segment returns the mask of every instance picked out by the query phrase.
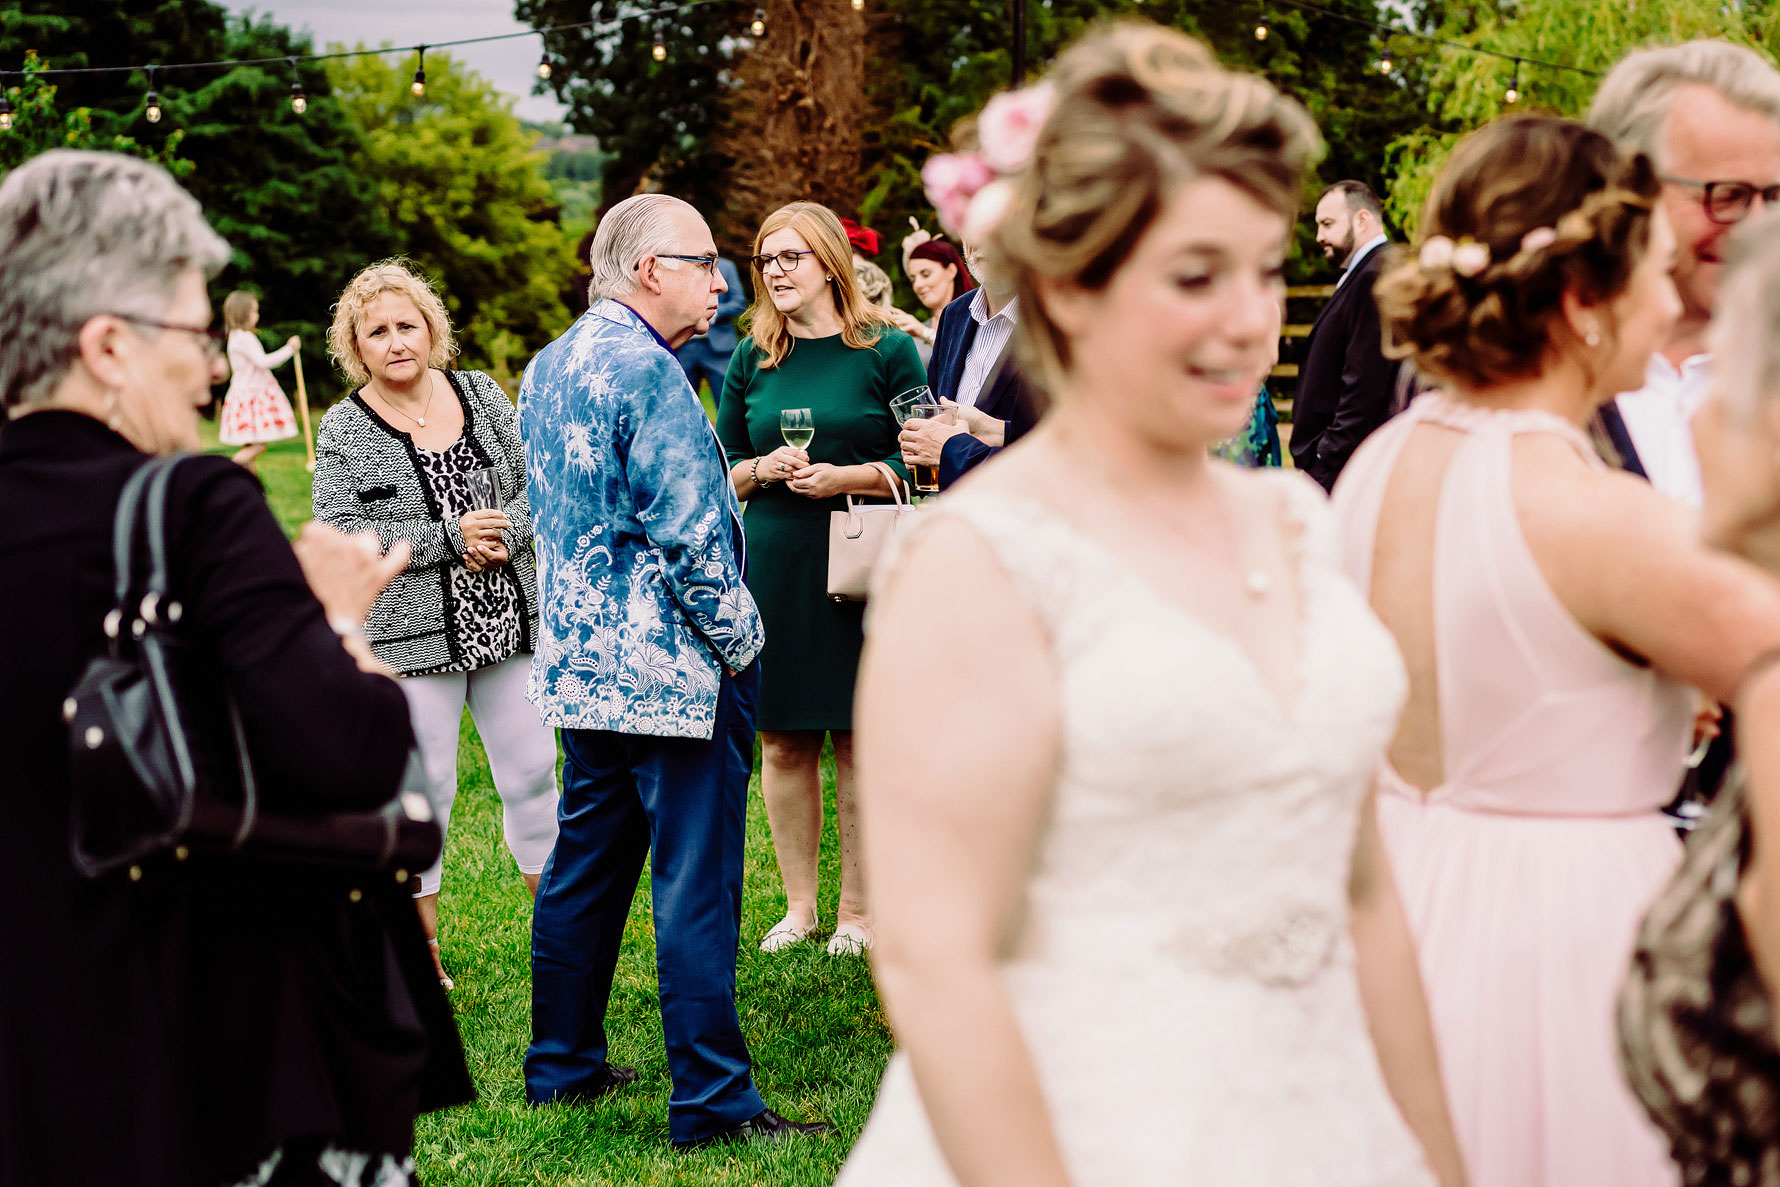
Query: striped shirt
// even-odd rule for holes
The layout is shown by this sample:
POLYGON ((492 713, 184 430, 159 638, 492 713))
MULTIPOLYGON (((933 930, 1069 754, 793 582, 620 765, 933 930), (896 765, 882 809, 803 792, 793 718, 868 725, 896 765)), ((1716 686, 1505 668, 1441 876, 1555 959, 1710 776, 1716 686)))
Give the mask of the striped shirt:
POLYGON ((959 405, 974 407, 1012 334, 1017 315, 1017 300, 1010 300, 995 316, 988 315, 986 290, 979 287, 969 307, 970 316, 978 323, 978 331, 968 351, 955 398, 959 405))

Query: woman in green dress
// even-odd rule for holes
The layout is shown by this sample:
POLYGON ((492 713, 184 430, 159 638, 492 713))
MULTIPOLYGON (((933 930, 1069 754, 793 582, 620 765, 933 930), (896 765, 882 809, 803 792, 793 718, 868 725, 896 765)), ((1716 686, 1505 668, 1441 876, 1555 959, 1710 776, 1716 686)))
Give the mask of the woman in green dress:
POLYGON ((845 508, 844 495, 891 496, 880 462, 906 484, 890 402, 927 381, 913 339, 890 326, 859 290, 845 233, 832 210, 798 201, 766 218, 754 244, 755 302, 748 316, 750 333, 731 358, 716 422, 739 498, 746 501, 748 582, 766 628, 756 725, 761 732, 763 791, 787 902, 786 916, 762 939, 762 951, 776 951, 802 940, 817 929, 817 863, 823 815, 819 760, 825 738, 832 738, 837 776, 836 810, 842 873, 836 928, 827 950, 835 955, 863 952, 871 943, 871 920, 860 871, 851 733, 854 682, 863 638, 863 604, 833 602, 826 593, 829 512, 845 508), (815 434, 794 448, 781 433, 781 412, 807 408, 815 434))

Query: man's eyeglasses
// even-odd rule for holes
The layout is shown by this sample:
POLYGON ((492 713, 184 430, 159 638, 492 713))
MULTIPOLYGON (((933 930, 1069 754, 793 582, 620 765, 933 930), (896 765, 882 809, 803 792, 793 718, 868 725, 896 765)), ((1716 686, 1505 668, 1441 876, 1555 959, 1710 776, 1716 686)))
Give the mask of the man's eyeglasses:
POLYGON ((1758 194, 1766 207, 1780 202, 1780 184, 1757 186, 1742 181, 1706 181, 1665 175, 1661 175, 1661 180, 1668 183, 1701 190, 1703 208, 1711 221, 1724 225, 1735 224, 1747 217, 1754 199, 1758 194))
POLYGON ((768 265, 776 263, 782 274, 787 274, 795 270, 803 257, 817 254, 812 250, 795 251, 786 250, 775 253, 751 256, 751 262, 756 270, 764 273, 768 265))
POLYGON ((719 258, 715 255, 681 255, 662 253, 658 253, 655 258, 682 261, 698 265, 701 270, 708 276, 715 274, 719 258))
POLYGON ((194 335, 203 339, 206 352, 215 357, 222 357, 226 340, 226 331, 215 327, 200 327, 163 321, 128 313, 112 312, 108 315, 133 324, 194 335))

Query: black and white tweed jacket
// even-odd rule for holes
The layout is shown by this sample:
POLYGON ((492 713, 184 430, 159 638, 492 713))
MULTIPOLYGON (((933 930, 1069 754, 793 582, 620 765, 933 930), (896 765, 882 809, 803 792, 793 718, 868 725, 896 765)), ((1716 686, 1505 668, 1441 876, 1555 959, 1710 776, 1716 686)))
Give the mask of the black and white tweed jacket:
MULTIPOLYGON (((448 569, 461 563, 466 547, 457 520, 444 518, 430 486, 423 477, 411 436, 378 417, 357 392, 333 406, 319 422, 313 495, 314 518, 349 532, 375 530, 386 550, 398 539, 408 539, 414 554, 409 565, 378 598, 366 622, 366 636, 377 656, 404 676, 463 669, 461 646, 450 630, 448 569)), ((472 450, 499 476, 502 509, 511 523, 504 537, 510 561, 499 570, 517 585, 521 611, 521 651, 532 651, 537 634, 536 574, 523 446, 517 431, 514 406, 499 385, 484 372, 447 372, 464 413, 464 430, 472 450)))

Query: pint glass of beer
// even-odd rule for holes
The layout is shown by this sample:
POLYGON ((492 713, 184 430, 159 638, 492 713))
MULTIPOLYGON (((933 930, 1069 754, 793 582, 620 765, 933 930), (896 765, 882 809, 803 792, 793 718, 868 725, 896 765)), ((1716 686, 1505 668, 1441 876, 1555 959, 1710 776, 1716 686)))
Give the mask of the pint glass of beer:
MULTIPOLYGON (((913 468, 915 492, 923 494, 933 494, 939 491, 938 473, 937 466, 914 464, 913 468)), ((907 410, 905 422, 920 419, 938 419, 945 423, 951 423, 954 415, 951 409, 935 404, 917 404, 907 410)))

